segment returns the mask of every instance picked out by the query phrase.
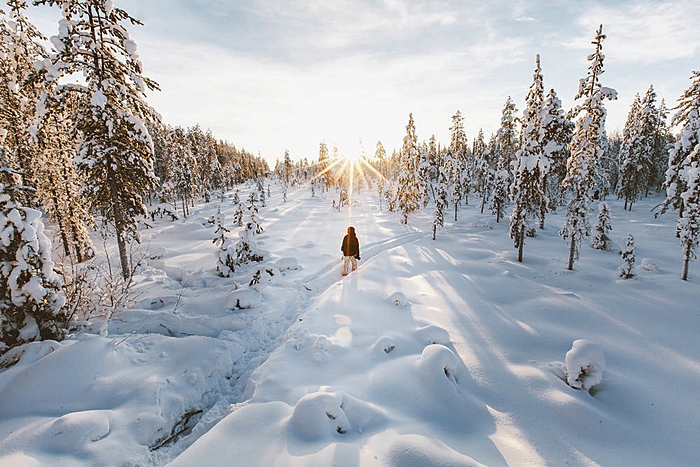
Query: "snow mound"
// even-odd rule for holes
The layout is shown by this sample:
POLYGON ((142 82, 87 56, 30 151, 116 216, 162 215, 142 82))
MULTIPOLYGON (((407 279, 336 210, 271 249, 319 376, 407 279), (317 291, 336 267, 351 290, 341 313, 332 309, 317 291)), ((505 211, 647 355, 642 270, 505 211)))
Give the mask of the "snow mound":
POLYGON ((396 340, 394 338, 387 336, 380 336, 377 340, 373 345, 371 350, 373 354, 382 355, 389 354, 396 350, 397 344, 396 340))
POLYGON ((333 441, 343 437, 366 435, 377 430, 386 424, 387 417, 382 413, 380 409, 370 404, 343 393, 328 392, 321 387, 321 391, 305 395, 297 403, 289 422, 289 428, 292 435, 301 440, 308 441, 333 441))
POLYGON ((419 435, 403 435, 396 438, 389 446, 386 453, 386 457, 382 465, 393 467, 483 467, 483 464, 477 462, 470 457, 459 453, 438 440, 419 435))
POLYGON ((649 258, 643 258, 641 261, 641 265, 640 265, 643 270, 650 272, 658 272, 659 270, 659 265, 657 261, 649 258))
POLYGON ((567 383, 572 387, 578 389, 583 389, 589 391, 595 386, 601 383, 605 366, 605 358, 602 349, 594 343, 584 339, 580 339, 573 342, 572 348, 567 353, 565 359, 567 378, 567 383))
POLYGON ((167 306, 167 307, 174 306, 178 301, 178 296, 174 295, 167 296, 160 296, 148 298, 142 300, 136 303, 133 308, 140 309, 149 310, 153 311, 162 309, 167 306))
POLYGON ((459 384, 463 377, 457 356, 449 349, 442 345, 435 344, 425 347, 421 355, 418 365, 420 375, 426 384, 435 391, 441 392, 447 389, 451 391, 459 384))
POLYGON ((257 290, 250 288, 246 289, 240 289, 232 292, 225 298, 224 306, 229 309, 248 309, 260 307, 262 304, 262 295, 257 290))
POLYGON ((160 259, 167 255, 168 251, 166 247, 162 246, 157 246, 153 247, 149 250, 148 255, 149 259, 160 259))
POLYGON ((446 330, 440 327, 432 325, 427 325, 416 330, 416 336, 421 340, 428 344, 441 344, 445 345, 451 342, 449 334, 446 330))
POLYGON ((405 307, 409 305, 409 302, 405 295, 399 292, 396 292, 389 296, 389 301, 395 305, 396 306, 401 307, 405 307))
POLYGON ((274 265, 278 270, 283 271, 295 270, 299 268, 299 264, 297 259, 292 257, 283 258, 275 262, 274 265))
POLYGON ((79 453, 84 455, 88 452, 90 445, 107 437, 110 429, 109 411, 101 410, 91 410, 80 412, 70 413, 62 416, 51 423, 47 423, 45 428, 39 435, 42 444, 46 450, 56 454, 65 453, 72 454, 79 453))

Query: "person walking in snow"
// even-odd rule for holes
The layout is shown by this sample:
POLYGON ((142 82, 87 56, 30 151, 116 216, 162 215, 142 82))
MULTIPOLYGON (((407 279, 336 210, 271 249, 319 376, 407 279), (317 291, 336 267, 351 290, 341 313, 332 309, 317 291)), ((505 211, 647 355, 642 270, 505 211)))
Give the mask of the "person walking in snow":
POLYGON ((355 271, 357 268, 357 261, 361 259, 360 257, 359 242, 355 233, 355 228, 351 226, 347 228, 347 233, 343 239, 341 247, 341 251, 343 252, 343 264, 342 275, 344 276, 348 275, 351 271, 355 271))

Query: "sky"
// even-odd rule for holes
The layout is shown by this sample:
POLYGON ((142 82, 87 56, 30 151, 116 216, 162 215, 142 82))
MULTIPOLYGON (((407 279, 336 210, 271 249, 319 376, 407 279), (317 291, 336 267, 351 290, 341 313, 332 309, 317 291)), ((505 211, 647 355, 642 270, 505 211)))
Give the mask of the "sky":
MULTIPOLYGON (((434 135, 440 143, 449 144, 451 117, 460 110, 470 143, 482 127, 487 138, 498 128, 503 105, 510 95, 521 112, 533 73, 536 55, 540 53, 545 89, 555 88, 566 110, 572 106, 579 80, 586 75, 595 30, 602 23, 607 37, 603 45, 605 71, 601 84, 618 90, 618 101, 608 103, 608 132, 622 129, 635 93, 644 94, 651 84, 671 108, 690 83, 690 71, 700 69, 700 28, 688 18, 700 18, 700 3, 695 0, 651 1, 593 1, 481 0, 257 0, 245 1, 211 0, 114 0, 115 4, 145 24, 128 28, 137 43, 146 75, 159 83, 162 91, 150 93, 147 99, 169 125, 186 127, 198 124, 218 137, 274 162, 288 150, 293 160, 318 158, 320 142, 339 147, 341 153, 373 155, 378 139, 389 152, 402 144, 409 113, 413 114, 420 142, 434 135)), ((47 7, 35 7, 29 15, 47 36, 57 33, 57 25, 47 7)))

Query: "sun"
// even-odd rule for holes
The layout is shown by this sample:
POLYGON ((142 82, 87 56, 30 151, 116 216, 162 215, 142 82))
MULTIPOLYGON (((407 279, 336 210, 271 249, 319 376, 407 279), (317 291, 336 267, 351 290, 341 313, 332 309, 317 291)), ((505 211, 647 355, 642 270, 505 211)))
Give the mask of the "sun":
POLYGON ((343 158, 347 161, 351 163, 358 163, 364 158, 364 154, 363 154, 359 151, 351 151, 351 152, 343 154, 343 158))

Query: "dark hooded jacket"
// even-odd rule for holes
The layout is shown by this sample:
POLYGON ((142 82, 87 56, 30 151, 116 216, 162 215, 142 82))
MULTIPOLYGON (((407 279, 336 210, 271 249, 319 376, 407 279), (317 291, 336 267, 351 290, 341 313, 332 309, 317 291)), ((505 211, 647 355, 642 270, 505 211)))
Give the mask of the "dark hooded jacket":
POLYGON ((341 246, 341 250, 344 256, 350 256, 359 257, 359 242, 356 236, 354 227, 348 227, 348 234, 344 238, 341 246))

